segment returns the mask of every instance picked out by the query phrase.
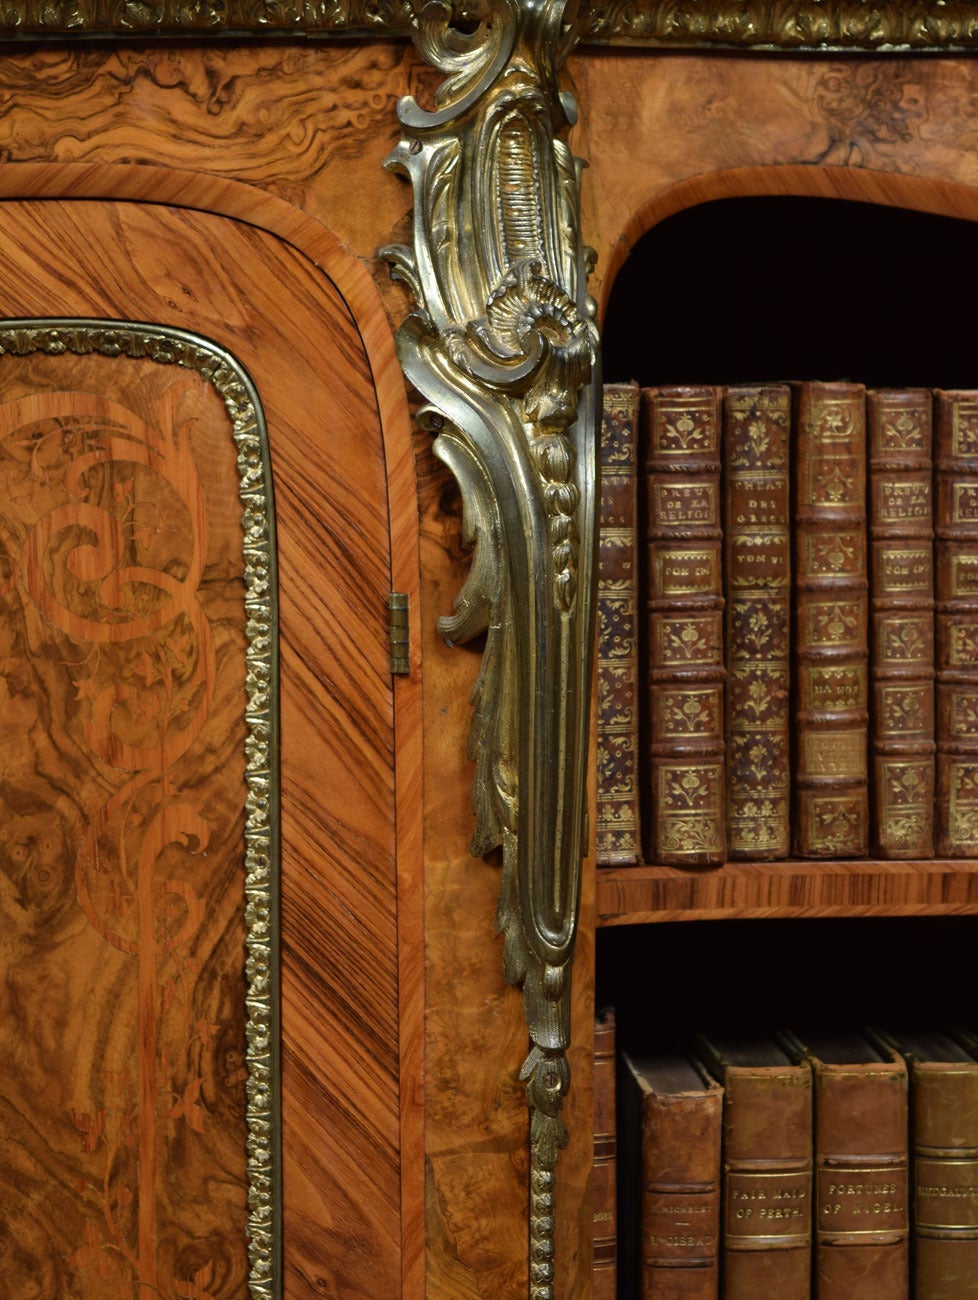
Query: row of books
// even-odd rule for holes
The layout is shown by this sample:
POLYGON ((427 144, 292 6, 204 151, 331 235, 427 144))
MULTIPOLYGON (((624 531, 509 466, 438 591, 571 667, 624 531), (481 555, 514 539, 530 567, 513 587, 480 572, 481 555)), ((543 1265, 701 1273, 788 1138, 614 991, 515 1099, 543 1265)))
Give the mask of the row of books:
MULTIPOLYGON (((978 1296, 978 1037, 966 1030, 870 1032, 699 1035, 687 1049, 618 1058, 617 1111, 618 1214, 614 1216, 614 1062, 606 1051, 596 1057, 595 1173, 595 1300, 761 1300, 976 1300, 978 1296)), ((613 1033, 613 1021, 604 1016, 598 1038, 613 1033)))
POLYGON ((851 382, 737 387, 609 385, 605 390, 599 572, 599 861, 608 866, 640 861, 695 867, 742 859, 879 857, 888 860, 978 856, 978 391, 875 390, 851 382))

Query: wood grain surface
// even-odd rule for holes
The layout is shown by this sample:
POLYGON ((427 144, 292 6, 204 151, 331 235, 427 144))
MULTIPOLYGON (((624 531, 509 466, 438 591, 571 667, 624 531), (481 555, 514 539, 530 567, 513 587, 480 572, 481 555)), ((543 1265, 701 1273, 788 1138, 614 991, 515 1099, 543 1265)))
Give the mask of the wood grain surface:
MULTIPOLYGON (((286 376, 272 448, 282 487, 283 715, 292 738, 283 827, 296 852, 286 863, 286 1084, 291 1116, 286 1191, 289 1294, 521 1298, 526 1287, 526 1118, 517 1070, 526 1048, 519 995, 502 983, 500 942, 492 931, 499 869, 468 854, 470 768, 464 756, 477 652, 445 647, 434 630, 466 574, 457 496, 418 434, 421 585, 418 581, 418 510, 404 396, 389 337, 409 305, 374 252, 404 233, 411 192, 380 166, 399 135, 393 105, 403 92, 427 98, 436 79, 407 47, 381 43, 319 46, 283 43, 264 46, 64 48, 6 54, 0 61, 5 110, 0 120, 0 194, 75 195, 60 233, 27 204, 5 240, 11 272, 2 296, 63 314, 66 265, 79 311, 144 316, 202 329, 227 342, 266 385, 272 371, 286 376), (382 670, 384 618, 376 597, 391 585, 414 594, 412 676, 397 685, 398 746, 393 746, 391 685, 382 670), (270 236, 275 229, 331 273, 354 310, 356 325, 298 252, 266 264, 270 236), (240 225, 191 212, 155 212, 166 228, 149 226, 145 202, 230 211, 240 225), (79 213, 92 208, 116 216, 64 250, 79 213), (379 521, 386 496, 385 455, 396 544, 391 561, 379 521), (104 207, 89 202, 100 196, 139 201, 104 207), (397 1142, 405 1151, 404 1182, 398 1185, 397 1142), (41 268, 23 273, 25 246, 41 268)), ((584 108, 574 145, 586 158, 583 229, 600 256, 593 288, 602 306, 630 247, 643 231, 683 206, 733 194, 800 193, 869 200, 978 218, 973 104, 978 101, 978 68, 963 59, 765 59, 590 50, 569 69, 584 108)), ((905 881, 830 864, 817 885, 801 872, 777 885, 730 883, 731 869, 666 884, 653 900, 644 872, 628 877, 639 897, 609 902, 619 885, 603 873, 598 882, 598 912, 647 919, 701 908, 837 908, 973 906, 969 870, 904 872, 905 881)), ((576 1191, 587 1176, 588 1055, 592 935, 586 926, 577 952, 574 1081, 568 1103, 573 1145, 563 1156, 557 1295, 587 1295, 589 1267, 576 1191)))
POLYGON ((400 137, 395 108, 399 96, 410 92, 429 102, 439 76, 422 65, 410 44, 397 41, 310 43, 278 41, 267 44, 88 46, 80 43, 0 54, 0 158, 9 163, 81 164, 123 167, 137 177, 144 166, 167 169, 190 184, 190 173, 249 186, 253 208, 267 195, 321 223, 371 271, 397 325, 409 306, 404 288, 392 282, 387 265, 375 257, 379 246, 405 235, 411 202, 410 185, 383 170, 383 161, 400 137))
POLYGON ((203 332, 231 350, 252 374, 265 405, 275 475, 280 574, 282 725, 283 1085, 286 1294, 291 1297, 396 1295, 400 1287, 400 1216, 392 696, 387 660, 385 605, 390 573, 383 444, 369 367, 356 326, 326 276, 296 251, 255 229, 213 216, 128 203, 7 203, 0 207, 0 313, 12 316, 78 315, 153 320, 203 332))
POLYGON ((5 1295, 70 1294, 89 1298, 187 1294, 194 1285, 229 1300, 246 1289, 244 879, 244 585, 238 478, 228 412, 206 378, 151 361, 41 354, 0 359, 0 509, 3 664, 0 799, 0 954, 5 1052, 0 1060, 0 1110, 4 1135, 0 1196, 7 1207, 0 1276, 5 1295))
POLYGON ((825 862, 731 863, 714 870, 697 873, 659 866, 599 870, 597 885, 597 923, 603 926, 683 920, 786 917, 960 915, 978 912, 978 862, 935 860, 920 862, 891 862, 857 861, 825 862))
POLYGON ((572 76, 585 107, 574 145, 590 162, 584 185, 583 228, 599 255, 592 289, 604 309, 611 286, 636 238, 674 211, 717 198, 771 193, 849 198, 978 219, 978 135, 973 112, 978 99, 978 65, 967 59, 715 57, 696 55, 647 56, 639 52, 591 51, 572 60, 572 76))

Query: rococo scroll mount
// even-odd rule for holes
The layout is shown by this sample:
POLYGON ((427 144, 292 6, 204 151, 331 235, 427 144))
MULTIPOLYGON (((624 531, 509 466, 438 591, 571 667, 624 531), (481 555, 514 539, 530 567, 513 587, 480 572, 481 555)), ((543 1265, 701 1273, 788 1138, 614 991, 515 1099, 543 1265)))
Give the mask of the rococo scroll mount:
POLYGON ((583 846, 595 576, 595 434, 599 396, 597 336, 586 288, 587 256, 579 236, 579 164, 559 135, 576 120, 573 100, 558 90, 555 70, 572 42, 563 23, 564 0, 499 0, 474 32, 454 27, 447 7, 432 3, 423 12, 416 44, 427 61, 447 74, 430 113, 407 97, 398 106, 405 135, 387 164, 408 174, 415 193, 413 244, 383 250, 418 302, 398 334, 398 352, 407 377, 428 402, 419 419, 436 434, 435 451, 454 473, 463 494, 465 531, 476 552, 468 580, 439 630, 453 643, 487 632, 470 737, 470 757, 475 760, 473 853, 480 856, 502 845, 503 865, 497 923, 504 936, 504 977, 522 988, 531 1047, 521 1069, 531 1114, 530 1295, 536 1300, 553 1297, 553 1184, 558 1152, 568 1138, 560 1110, 569 1085, 570 985, 583 846))

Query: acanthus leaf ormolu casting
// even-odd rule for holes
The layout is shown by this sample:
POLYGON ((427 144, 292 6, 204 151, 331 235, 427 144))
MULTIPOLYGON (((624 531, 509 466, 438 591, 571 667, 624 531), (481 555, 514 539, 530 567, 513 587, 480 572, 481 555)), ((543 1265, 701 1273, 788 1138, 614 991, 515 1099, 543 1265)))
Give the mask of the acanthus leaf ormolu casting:
POLYGON ((584 824, 595 563, 595 434, 599 393, 596 331, 586 290, 586 255, 579 238, 579 165, 557 133, 573 123, 575 106, 556 86, 556 69, 567 41, 562 0, 499 0, 475 33, 453 28, 447 7, 434 3, 424 10, 417 44, 428 61, 448 74, 430 113, 408 98, 398 108, 406 135, 387 163, 408 173, 416 195, 413 245, 384 252, 413 290, 419 306, 399 330, 398 352, 407 376, 429 403, 420 419, 438 434, 434 447, 459 482, 475 561, 452 614, 439 627, 451 642, 487 632, 470 739, 470 756, 476 760, 474 855, 502 846, 503 866, 497 925, 504 935, 504 977, 522 988, 531 1047, 521 1069, 531 1113, 530 1294, 537 1300, 553 1296, 553 1183, 558 1151, 568 1138, 560 1110, 569 1085, 570 972, 576 928, 584 824))
MULTIPOLYGON (((973 0, 789 0, 684 0, 582 0, 579 15, 583 41, 683 48, 723 47, 756 50, 908 50, 973 49, 978 43, 978 11, 973 0)), ((413 34, 424 20, 425 0, 150 0, 18 0, 0 7, 0 35, 6 41, 122 36, 128 39, 156 39, 173 36, 207 38, 331 37, 364 34, 398 38, 413 34)), ((475 22, 484 15, 492 0, 456 0, 456 16, 475 22)))

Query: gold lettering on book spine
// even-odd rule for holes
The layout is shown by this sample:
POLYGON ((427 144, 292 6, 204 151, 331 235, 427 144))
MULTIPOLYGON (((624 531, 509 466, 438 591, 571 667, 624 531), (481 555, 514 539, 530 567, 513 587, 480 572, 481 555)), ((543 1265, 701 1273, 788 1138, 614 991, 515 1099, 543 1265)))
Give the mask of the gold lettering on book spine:
POLYGON ((407 377, 425 401, 418 418, 462 489, 465 537, 476 544, 469 578, 439 629, 451 643, 486 635, 468 752, 475 758, 473 856, 502 847, 502 870, 497 925, 503 936, 503 974, 521 989, 531 1047, 520 1069, 530 1112, 529 1289, 534 1300, 553 1300, 554 1190, 558 1152, 568 1139, 561 1109, 569 1086, 570 988, 586 810, 585 786, 597 576, 597 431, 600 397, 597 339, 579 230, 579 165, 562 137, 577 118, 573 98, 558 88, 557 69, 573 43, 561 0, 488 0, 477 21, 456 23, 451 8, 430 4, 421 14, 414 40, 423 59, 445 74, 429 111, 407 96, 397 106, 403 134, 387 165, 407 175, 414 189, 413 243, 382 250, 417 302, 397 334, 398 355, 407 377))
POLYGON ((724 447, 726 467, 725 530, 727 593, 726 630, 727 698, 726 704, 727 838, 730 858, 774 858, 787 856, 790 848, 789 827, 790 769, 789 750, 790 570, 789 512, 789 461, 790 391, 783 387, 752 390, 729 390, 724 400, 724 447))

